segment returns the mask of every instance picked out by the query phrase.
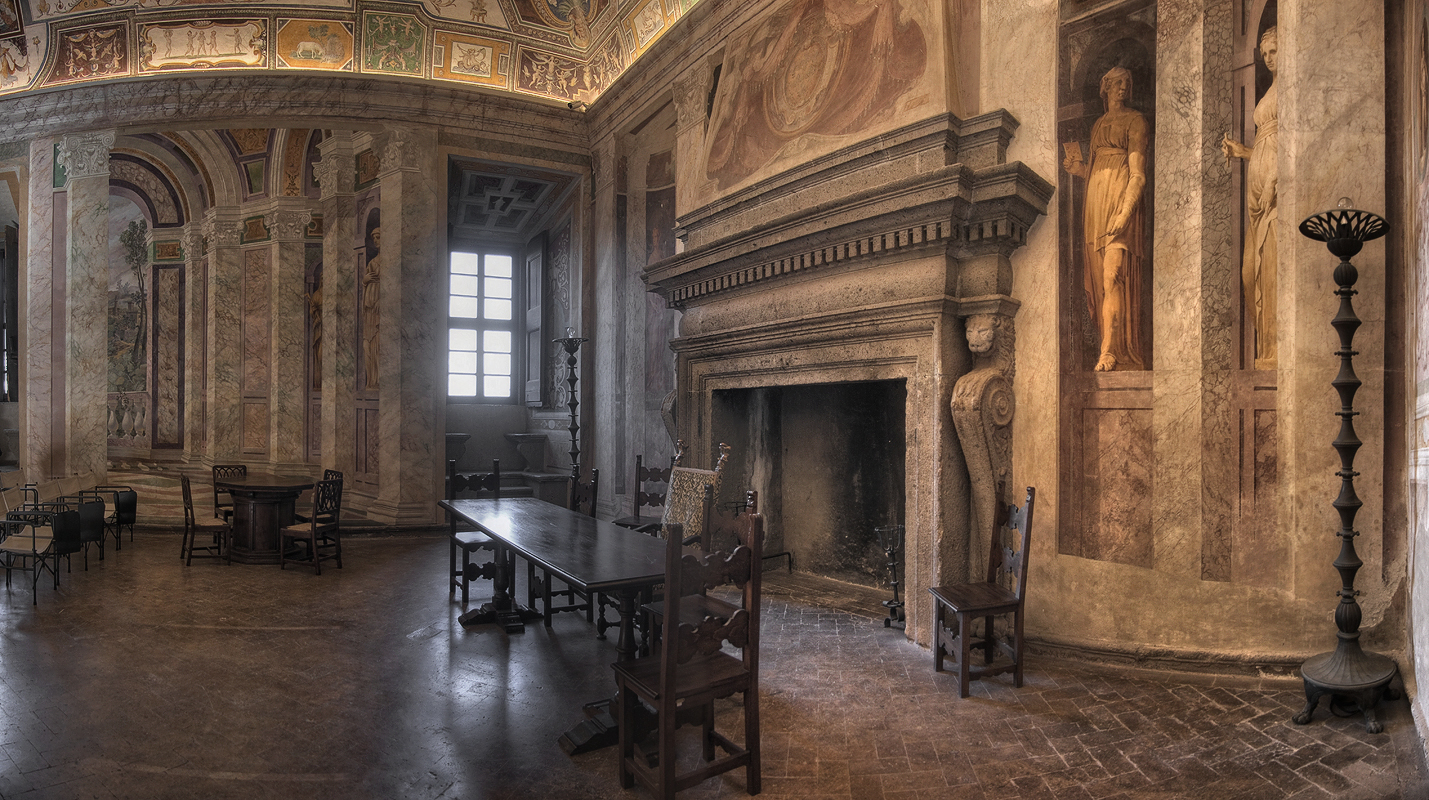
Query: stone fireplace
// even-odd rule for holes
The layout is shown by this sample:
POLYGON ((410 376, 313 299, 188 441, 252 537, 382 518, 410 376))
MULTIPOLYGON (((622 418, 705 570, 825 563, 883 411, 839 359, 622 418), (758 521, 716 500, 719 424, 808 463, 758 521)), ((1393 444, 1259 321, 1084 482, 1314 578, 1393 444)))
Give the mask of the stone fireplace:
POLYGON ((989 486, 1011 482, 1005 442, 1011 415, 1010 394, 993 403, 980 387, 961 418, 988 423, 954 423, 954 387, 1003 385, 985 380, 958 383, 963 376, 989 370, 1010 381, 1015 301, 1009 257, 1045 208, 1053 187, 1020 163, 1006 163, 1005 150, 1018 124, 1002 110, 965 120, 939 115, 870 139, 767 179, 678 217, 683 252, 652 264, 643 275, 648 285, 684 314, 672 346, 676 355, 676 428, 689 445, 689 464, 707 464, 722 439, 735 446, 722 500, 734 500, 745 487, 759 490, 770 516, 770 546, 795 548, 797 567, 876 586, 883 573, 868 561, 877 548, 874 525, 905 523, 904 583, 909 599, 909 635, 925 643, 932 635, 923 597, 928 587, 964 578, 985 559, 987 533, 975 522, 995 501, 989 486), (995 321, 1002 361, 970 351, 964 323, 970 317, 995 321))

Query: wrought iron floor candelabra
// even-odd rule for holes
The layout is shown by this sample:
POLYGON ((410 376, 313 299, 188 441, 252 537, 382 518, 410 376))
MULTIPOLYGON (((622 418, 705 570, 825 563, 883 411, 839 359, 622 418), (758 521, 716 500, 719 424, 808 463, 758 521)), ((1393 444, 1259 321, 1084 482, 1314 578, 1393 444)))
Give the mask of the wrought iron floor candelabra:
POLYGON ((1340 714, 1352 712, 1356 707, 1365 714, 1367 732, 1378 733, 1384 728, 1375 715, 1380 699, 1394 699, 1397 695, 1389 685, 1397 671, 1396 663, 1384 655, 1363 651, 1359 641, 1362 614, 1354 585, 1356 573, 1362 565, 1354 547, 1354 519, 1362 504, 1354 489, 1354 457, 1362 443, 1355 433, 1353 399, 1361 383, 1353 369, 1353 337, 1361 322, 1351 305, 1359 272, 1349 260, 1360 251, 1364 243, 1383 236, 1388 228, 1384 219, 1372 213, 1353 209, 1349 198, 1340 199, 1338 208, 1308 217, 1298 228, 1305 237, 1325 242, 1330 252, 1341 260, 1333 272, 1340 306, 1331 324, 1340 337, 1340 370, 1332 383, 1341 401, 1339 434, 1332 444, 1341 458, 1341 488, 1333 504, 1340 517, 1341 550, 1333 564, 1343 581, 1335 617, 1339 637, 1334 651, 1312 656, 1301 667, 1307 704, 1292 720, 1297 724, 1308 724, 1321 697, 1330 694, 1332 711, 1340 714))

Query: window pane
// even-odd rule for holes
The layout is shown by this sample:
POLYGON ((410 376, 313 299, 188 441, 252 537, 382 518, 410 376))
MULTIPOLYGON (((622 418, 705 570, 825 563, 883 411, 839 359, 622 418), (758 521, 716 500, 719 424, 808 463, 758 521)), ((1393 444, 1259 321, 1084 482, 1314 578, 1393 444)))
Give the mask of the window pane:
POLYGON ((454 374, 461 373, 475 375, 479 370, 479 357, 477 353, 460 351, 454 351, 449 354, 449 372, 454 374))
POLYGON ((450 333, 449 346, 452 351, 462 350, 476 352, 480 346, 480 332, 475 330, 456 328, 451 328, 450 333))
POLYGON ((511 381, 509 377, 505 376, 486 376, 483 382, 484 396, 492 398, 503 398, 510 397, 511 391, 511 381))
POLYGON ((484 373, 489 376, 492 375, 505 375, 509 376, 511 372, 512 359, 510 355, 486 353, 484 373))
POLYGON ((491 320, 512 320, 513 303, 509 300, 505 300, 487 299, 485 302, 485 311, 484 318, 491 320))
POLYGON ((480 279, 474 276, 453 274, 450 280, 450 293, 459 295, 476 296, 480 294, 480 279))
MULTIPOLYGON (((495 278, 489 277, 485 279, 485 295, 490 298, 503 298, 508 299, 512 298, 512 289, 513 281, 508 278, 495 278)), ((468 294, 476 294, 473 290, 472 292, 462 292, 468 294)))
POLYGON ((483 331, 484 343, 484 350, 488 353, 512 353, 512 334, 508 331, 483 331))
POLYGON ((479 298, 453 295, 450 300, 449 316, 460 318, 479 318, 479 298))
POLYGON ((479 256, 471 253, 451 252, 451 269, 452 273, 472 274, 473 275, 477 274, 479 269, 479 256))
POLYGON ((477 392, 477 387, 476 376, 472 375, 449 375, 449 395, 453 396, 472 397, 476 396, 477 392))
POLYGON ((493 277, 501 277, 510 278, 513 274, 512 269, 513 261, 510 256, 500 255, 486 255, 486 275, 493 277))

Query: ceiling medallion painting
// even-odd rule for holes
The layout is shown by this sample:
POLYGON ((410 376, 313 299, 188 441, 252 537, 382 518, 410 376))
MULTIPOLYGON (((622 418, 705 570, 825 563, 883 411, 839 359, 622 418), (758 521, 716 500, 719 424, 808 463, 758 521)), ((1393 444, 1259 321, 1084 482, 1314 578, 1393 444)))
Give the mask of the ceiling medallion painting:
POLYGON ((177 71, 229 69, 295 71, 338 71, 394 75, 454 82, 568 102, 590 103, 699 0, 422 0, 418 2, 351 0, 0 0, 0 96, 45 87, 177 71))
POLYGON ((140 61, 140 72, 173 69, 197 69, 223 67, 266 67, 266 19, 252 20, 220 20, 139 25, 140 61))

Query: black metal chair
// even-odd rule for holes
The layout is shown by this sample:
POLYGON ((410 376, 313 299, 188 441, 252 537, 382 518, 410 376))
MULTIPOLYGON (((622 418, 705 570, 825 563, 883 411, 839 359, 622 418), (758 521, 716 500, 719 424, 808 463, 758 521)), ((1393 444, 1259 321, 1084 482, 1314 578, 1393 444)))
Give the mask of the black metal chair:
MULTIPOLYGON (((114 537, 117 552, 122 546, 121 534, 123 529, 127 526, 132 543, 134 526, 137 519, 137 492, 128 485, 101 485, 85 491, 84 494, 108 497, 110 512, 104 521, 106 532, 114 537)), ((101 544, 101 560, 103 560, 103 549, 101 544)))
POLYGON ((934 629, 933 653, 935 671, 942 671, 945 657, 955 657, 961 697, 969 697, 969 681, 1007 672, 1013 672, 1015 688, 1023 685, 1023 611, 1035 490, 1028 486, 1024 506, 1009 506, 999 511, 1000 517, 992 536, 986 582, 929 588, 933 597, 934 629), (994 617, 1011 613, 1013 620, 1006 641, 995 636, 994 617), (984 650, 984 665, 976 668, 970 663, 973 646, 984 650), (956 647, 946 641, 948 633, 944 626, 950 621, 955 623, 956 647), (984 619, 983 636, 975 642, 973 624, 979 617, 984 619), (994 654, 1000 650, 1009 659, 994 665, 994 654))
MULTIPOLYGON (((494 542, 482 532, 471 530, 459 530, 455 519, 449 512, 449 594, 454 594, 459 586, 463 604, 469 603, 469 587, 472 579, 480 576, 481 570, 471 565, 471 555, 478 550, 488 550, 499 556, 494 542), (458 549, 462 555, 460 569, 457 565, 458 549)), ((495 499, 500 499, 501 477, 499 459, 493 459, 491 473, 457 473, 455 459, 447 462, 446 497, 448 501, 455 500, 459 493, 469 491, 486 492, 495 499)))
POLYGON ((186 476, 180 477, 184 509, 184 530, 180 556, 186 566, 191 565, 193 558, 223 558, 231 563, 229 556, 229 547, 231 543, 232 525, 227 523, 211 523, 201 524, 196 517, 193 505, 190 479, 186 476), (204 537, 206 544, 202 545, 197 544, 200 536, 204 537))
POLYGON ((323 480, 314 485, 312 513, 307 523, 290 525, 279 530, 280 569, 284 569, 288 562, 298 563, 313 567, 316 575, 321 575, 321 563, 326 560, 335 560, 337 568, 342 569, 341 527, 340 523, 342 490, 343 484, 341 480, 323 480), (290 558, 289 542, 295 545, 300 541, 306 544, 306 558, 290 558))

